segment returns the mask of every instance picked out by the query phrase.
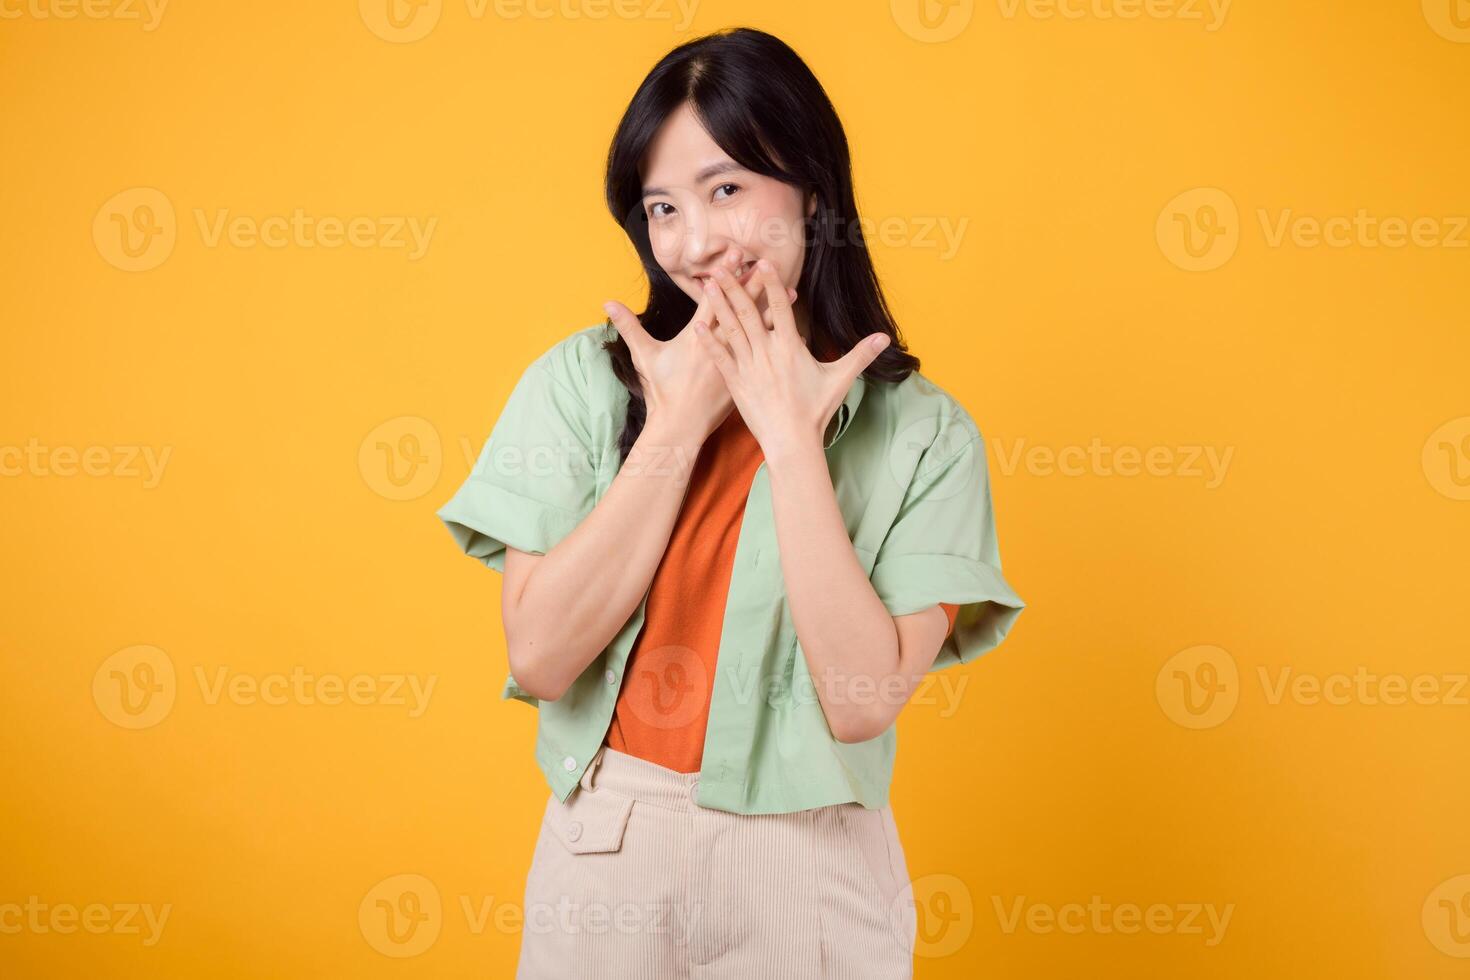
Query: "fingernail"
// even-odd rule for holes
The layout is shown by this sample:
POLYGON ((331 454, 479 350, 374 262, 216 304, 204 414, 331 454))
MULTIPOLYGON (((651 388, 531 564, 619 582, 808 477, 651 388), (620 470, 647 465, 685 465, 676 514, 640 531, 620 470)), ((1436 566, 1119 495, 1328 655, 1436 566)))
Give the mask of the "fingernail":
POLYGON ((610 316, 614 314, 615 310, 614 306, 611 302, 607 302, 603 304, 604 311, 610 316))
POLYGON ((758 268, 762 271, 768 272, 773 271, 773 267, 769 261, 763 258, 757 261, 758 268))

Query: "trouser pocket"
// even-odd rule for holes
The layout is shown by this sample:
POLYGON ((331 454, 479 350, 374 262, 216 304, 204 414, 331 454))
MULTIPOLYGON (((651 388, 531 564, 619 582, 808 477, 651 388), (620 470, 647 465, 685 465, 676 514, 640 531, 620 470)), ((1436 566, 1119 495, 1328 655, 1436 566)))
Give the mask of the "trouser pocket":
POLYGON ((902 887, 893 849, 897 844, 896 839, 890 840, 892 823, 887 809, 877 810, 869 809, 855 802, 836 805, 835 812, 854 853, 860 857, 861 870, 875 894, 885 906, 894 899, 902 887))
POLYGON ((619 851, 635 800, 601 789, 590 791, 578 785, 565 803, 552 795, 544 819, 545 830, 572 854, 606 853, 619 851))

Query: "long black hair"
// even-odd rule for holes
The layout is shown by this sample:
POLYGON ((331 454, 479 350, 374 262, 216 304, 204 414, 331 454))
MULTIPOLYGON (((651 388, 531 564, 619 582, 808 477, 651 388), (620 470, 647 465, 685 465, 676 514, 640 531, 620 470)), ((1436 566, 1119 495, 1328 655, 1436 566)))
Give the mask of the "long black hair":
MULTIPOLYGON (((605 193, 608 207, 634 245, 651 285, 646 309, 637 315, 644 329, 657 340, 669 341, 689 323, 697 306, 662 269, 652 252, 642 190, 647 151, 664 122, 687 101, 717 145, 745 169, 781 180, 816 198, 816 211, 805 219, 805 260, 796 292, 809 309, 813 355, 828 361, 844 355, 869 334, 885 332, 891 341, 863 373, 867 381, 899 382, 919 368, 919 359, 907 351, 885 300, 859 226, 847 139, 837 113, 819 81, 793 49, 771 34, 748 28, 722 30, 687 42, 665 55, 640 84, 619 124, 607 158, 605 193)), ((647 417, 640 382, 626 343, 619 337, 606 343, 615 374, 631 394, 619 448, 625 461, 647 417)))

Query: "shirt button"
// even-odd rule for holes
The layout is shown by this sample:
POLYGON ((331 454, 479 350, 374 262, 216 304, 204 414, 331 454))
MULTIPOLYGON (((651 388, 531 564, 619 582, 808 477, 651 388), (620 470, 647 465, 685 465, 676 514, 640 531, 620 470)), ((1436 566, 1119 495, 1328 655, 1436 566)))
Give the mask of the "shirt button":
POLYGON ((611 669, 607 669, 605 672, 605 679, 608 684, 614 684, 616 680, 616 673, 611 669))
POLYGON ((572 842, 579 840, 582 835, 582 825, 579 821, 574 821, 568 825, 566 833, 567 839, 572 842))
POLYGON ((571 756, 564 757, 563 764, 564 768, 569 772, 575 771, 577 764, 575 758, 571 756))

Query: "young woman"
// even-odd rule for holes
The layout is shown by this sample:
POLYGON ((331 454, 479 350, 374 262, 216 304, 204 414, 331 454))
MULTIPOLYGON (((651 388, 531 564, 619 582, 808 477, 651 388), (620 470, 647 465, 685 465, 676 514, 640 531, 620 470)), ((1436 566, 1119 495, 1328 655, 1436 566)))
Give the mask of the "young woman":
POLYGON ((649 276, 649 299, 640 315, 610 301, 609 321, 575 332, 542 354, 519 379, 471 476, 439 513, 464 551, 504 574, 502 608, 511 670, 503 694, 539 707, 536 759, 551 789, 527 881, 519 977, 910 977, 916 921, 905 858, 889 800, 897 715, 929 671, 970 661, 1001 642, 1024 606, 1002 576, 981 435, 964 408, 918 373, 886 305, 858 226, 845 132, 819 82, 792 49, 768 34, 743 28, 700 38, 669 52, 642 82, 618 127, 608 159, 605 196, 649 276))

